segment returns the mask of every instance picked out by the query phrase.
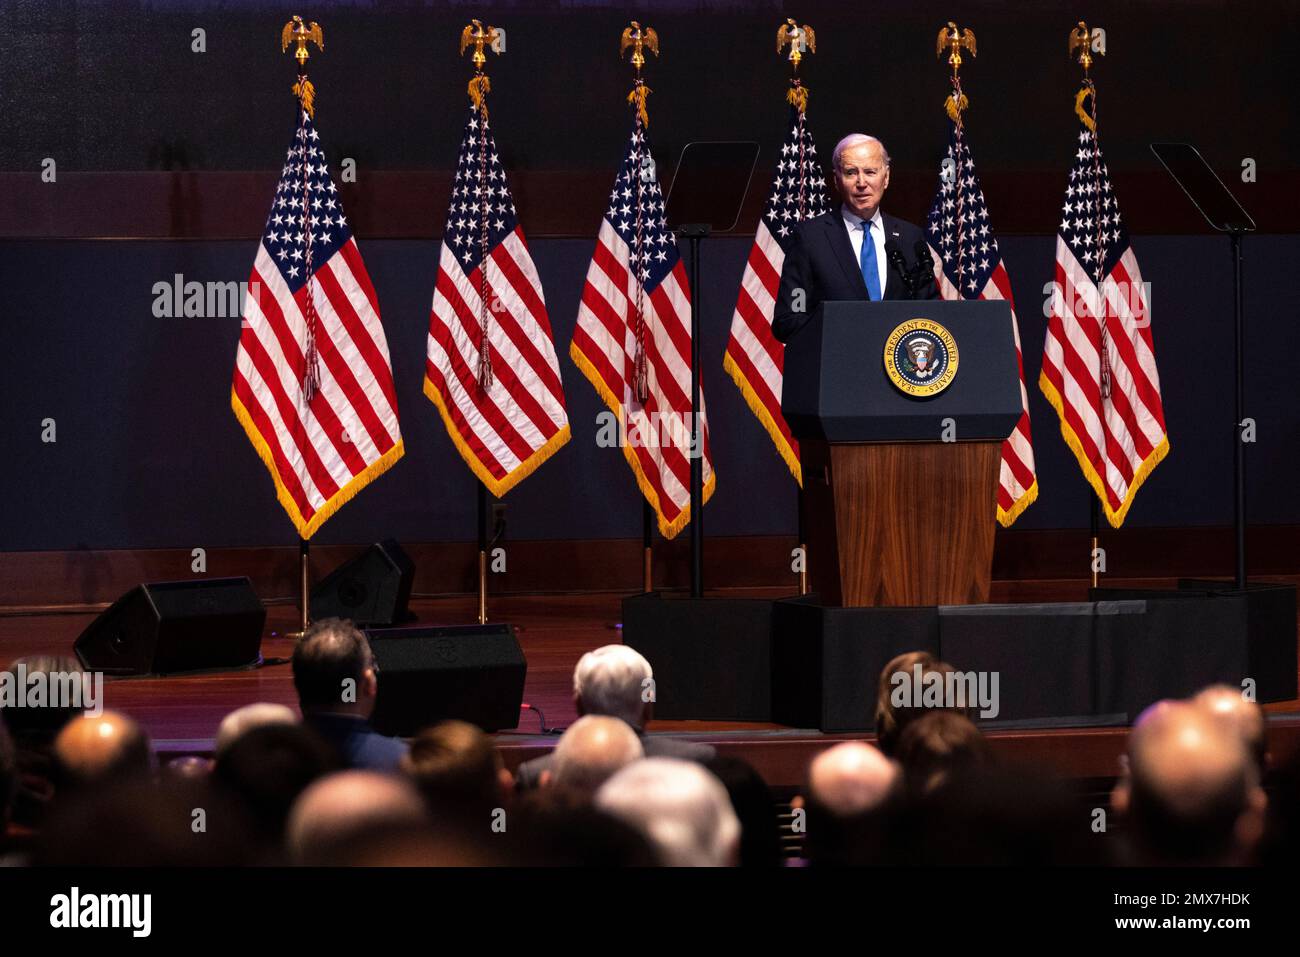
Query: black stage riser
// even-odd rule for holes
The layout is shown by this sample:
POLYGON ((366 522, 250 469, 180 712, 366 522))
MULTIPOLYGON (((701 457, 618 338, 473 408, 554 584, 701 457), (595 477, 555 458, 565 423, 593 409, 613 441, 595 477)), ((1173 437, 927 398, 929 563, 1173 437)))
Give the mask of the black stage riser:
POLYGON ((964 672, 998 672, 998 721, 1042 724, 1128 721, 1156 699, 1185 696, 1218 681, 1238 686, 1250 678, 1261 703, 1296 698, 1296 594, 1293 586, 1253 586, 1247 594, 1185 584, 1181 591, 1097 592, 1097 601, 1078 603, 972 605, 911 608, 844 608, 819 605, 815 595, 776 601, 668 598, 655 594, 634 596, 623 603, 624 641, 647 656, 656 675, 656 716, 666 719, 765 721, 832 732, 868 731, 873 728, 877 677, 891 658, 907 651, 926 650, 964 672))

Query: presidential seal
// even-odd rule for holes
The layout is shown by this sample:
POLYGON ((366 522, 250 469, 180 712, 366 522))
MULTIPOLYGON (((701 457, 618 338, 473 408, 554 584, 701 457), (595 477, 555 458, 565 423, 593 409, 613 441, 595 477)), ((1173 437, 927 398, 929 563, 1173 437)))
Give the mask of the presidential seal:
POLYGON ((945 327, 928 319, 918 318, 899 324, 887 338, 884 349, 884 363, 887 374, 895 386, 909 395, 917 397, 929 397, 944 391, 952 382, 957 372, 959 355, 955 339, 945 327))

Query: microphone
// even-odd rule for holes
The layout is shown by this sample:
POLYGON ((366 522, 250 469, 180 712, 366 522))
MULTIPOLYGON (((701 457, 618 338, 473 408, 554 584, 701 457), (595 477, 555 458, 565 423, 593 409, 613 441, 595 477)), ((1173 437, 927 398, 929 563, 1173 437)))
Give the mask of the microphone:
POLYGON ((911 274, 906 265, 905 258, 899 245, 895 240, 891 239, 885 242, 886 257, 892 267, 897 271, 910 291, 913 285, 913 280, 911 274))
POLYGON ((927 243, 923 240, 918 240, 915 245, 914 249, 917 259, 917 265, 916 270, 918 274, 923 274, 928 278, 933 277, 934 261, 931 252, 927 243))

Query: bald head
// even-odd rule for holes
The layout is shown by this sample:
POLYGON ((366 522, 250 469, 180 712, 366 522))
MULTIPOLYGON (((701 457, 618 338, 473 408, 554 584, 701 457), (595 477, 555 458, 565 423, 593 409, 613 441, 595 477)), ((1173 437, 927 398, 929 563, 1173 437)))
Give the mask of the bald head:
POLYGON ((259 702, 244 706, 228 714, 220 723, 215 741, 214 749, 217 756, 223 754, 241 735, 254 728, 268 725, 281 724, 291 725, 297 723, 297 717, 292 709, 284 705, 266 702, 259 702))
POLYGON ((1230 863, 1242 859, 1258 839, 1265 803, 1256 768, 1240 735, 1202 707, 1182 702, 1167 702, 1144 714, 1129 736, 1127 792, 1116 803, 1119 810, 1128 812, 1138 852, 1153 862, 1180 863, 1230 863))
POLYGON ((298 863, 323 865, 338 861, 341 849, 349 847, 368 832, 419 826, 426 821, 423 802, 414 787, 401 777, 368 771, 353 770, 333 774, 314 783, 303 792, 293 806, 286 831, 288 850, 292 859, 298 863))
POLYGON ((867 812, 879 806, 887 797, 897 780, 899 771, 896 765, 875 748, 860 742, 845 742, 824 751, 813 761, 810 770, 810 789, 812 798, 822 807, 835 815, 846 816, 867 812))
POLYGON ((96 717, 73 718, 55 738, 54 752, 61 776, 66 783, 78 786, 148 773, 152 766, 151 746, 147 735, 133 719, 115 711, 105 711, 96 717))
POLYGON ((557 784, 591 794, 617 771, 644 756, 643 745, 633 730, 625 721, 609 716, 588 715, 579 719, 566 730, 555 750, 553 782, 557 784))
POLYGON ((1226 728, 1240 737, 1261 774, 1265 765, 1267 744, 1264 712, 1258 703, 1245 698, 1241 690, 1225 684, 1207 687, 1192 699, 1192 703, 1203 710, 1226 728))

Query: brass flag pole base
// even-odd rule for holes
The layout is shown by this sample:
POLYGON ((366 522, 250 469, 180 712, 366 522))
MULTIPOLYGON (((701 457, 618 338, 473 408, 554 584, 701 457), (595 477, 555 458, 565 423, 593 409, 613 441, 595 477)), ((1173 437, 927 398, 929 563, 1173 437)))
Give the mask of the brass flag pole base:
POLYGON ((803 559, 799 574, 799 595, 804 596, 809 595, 809 588, 807 564, 808 560, 807 545, 806 541, 799 544, 800 553, 803 559))
POLYGON ((299 631, 289 632, 285 636, 299 641, 305 634, 310 624, 309 613, 309 545, 307 540, 300 538, 301 589, 300 597, 301 617, 301 626, 299 631))
POLYGON ((487 554, 485 550, 480 550, 478 558, 478 603, 477 620, 480 625, 487 623, 487 554))

